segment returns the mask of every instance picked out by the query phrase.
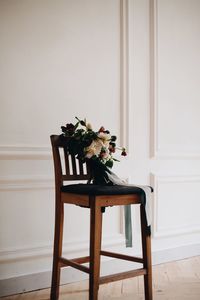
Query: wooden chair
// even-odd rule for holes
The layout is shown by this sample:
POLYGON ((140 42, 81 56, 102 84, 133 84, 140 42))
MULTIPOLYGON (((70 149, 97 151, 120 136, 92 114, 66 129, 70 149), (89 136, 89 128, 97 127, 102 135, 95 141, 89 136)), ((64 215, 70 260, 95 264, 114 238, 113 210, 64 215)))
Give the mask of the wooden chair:
POLYGON ((98 300, 98 294, 99 284, 111 282, 137 276, 144 275, 144 282, 145 300, 152 300, 152 277, 151 254, 151 240, 149 227, 147 225, 144 203, 144 193, 140 188, 123 186, 105 186, 89 184, 75 184, 63 185, 64 181, 75 180, 86 180, 90 177, 88 166, 84 170, 84 165, 73 156, 69 155, 66 145, 60 137, 52 134, 51 139, 55 172, 55 194, 56 198, 55 213, 55 230, 54 243, 53 266, 51 292, 51 300, 57 300, 59 297, 59 292, 60 274, 61 268, 69 266, 89 274, 89 300, 98 300), (124 205, 129 204, 140 204, 141 225, 142 245, 142 257, 135 257, 101 250, 102 226, 102 214, 107 206, 124 205), (76 258, 70 260, 62 256, 63 225, 64 217, 64 203, 76 205, 90 209, 90 249, 89 256, 76 258), (144 266, 136 270, 100 277, 100 257, 101 255, 134 262, 140 263, 144 266), (65 166, 66 172, 62 172, 61 150, 64 154, 65 166), (82 264, 89 262, 89 267, 82 264))

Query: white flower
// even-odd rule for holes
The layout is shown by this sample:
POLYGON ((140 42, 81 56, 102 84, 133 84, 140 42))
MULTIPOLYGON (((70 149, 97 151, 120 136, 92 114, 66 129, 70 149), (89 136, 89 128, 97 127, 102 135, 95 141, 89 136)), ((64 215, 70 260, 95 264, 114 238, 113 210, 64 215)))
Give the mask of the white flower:
POLYGON ((92 126, 91 123, 87 123, 86 127, 88 131, 89 130, 92 130, 92 126))
POLYGON ((103 144, 102 140, 98 139, 97 140, 93 140, 89 147, 88 146, 85 150, 86 154, 85 156, 88 158, 90 158, 95 155, 98 156, 99 156, 100 153, 103 146, 103 144))
POLYGON ((101 139, 105 147, 109 147, 109 142, 111 139, 111 135, 107 133, 103 132, 99 132, 98 134, 98 138, 101 139))

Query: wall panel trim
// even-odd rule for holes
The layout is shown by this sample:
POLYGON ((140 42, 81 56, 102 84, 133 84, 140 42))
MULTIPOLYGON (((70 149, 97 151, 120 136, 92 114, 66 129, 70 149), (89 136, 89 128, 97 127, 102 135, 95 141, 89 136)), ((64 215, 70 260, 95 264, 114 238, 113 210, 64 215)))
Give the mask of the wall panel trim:
POLYGON ((15 144, 13 145, 0 145, 0 160, 26 160, 32 159, 35 160, 51 159, 52 155, 51 154, 51 150, 50 146, 44 145, 33 145, 15 144))
POLYGON ((121 145, 125 146, 128 151, 129 145, 129 103, 129 61, 129 24, 130 20, 129 13, 129 0, 120 0, 120 125, 121 123, 120 130, 120 141, 121 145))
POLYGON ((159 124, 158 119, 159 121, 158 109, 159 105, 158 92, 158 81, 159 77, 158 70, 158 56, 159 58, 158 49, 158 4, 159 0, 150 0, 150 60, 150 158, 161 159, 200 159, 200 149, 190 150, 186 149, 167 149, 159 147, 159 136, 158 132, 159 128, 159 124))
POLYGON ((159 175, 151 174, 151 183, 153 187, 154 185, 154 193, 153 198, 154 196, 153 207, 153 229, 153 238, 158 238, 171 237, 179 235, 187 234, 198 233, 200 232, 200 224, 195 225, 180 226, 180 228, 172 228, 160 230, 158 228, 158 187, 160 183, 167 183, 165 184, 174 183, 186 183, 191 182, 195 183, 196 182, 200 183, 200 174, 198 175, 159 175))
POLYGON ((39 189, 53 189, 54 187, 54 179, 50 177, 44 176, 32 176, 28 175, 24 177, 17 176, 13 177, 0 177, 0 191, 16 191, 20 190, 23 191, 39 189))
MULTIPOLYGON (((53 251, 53 244, 46 244, 42 245, 42 244, 30 247, 29 246, 19 247, 11 247, 4 249, 0 249, 0 263, 4 262, 20 261, 18 260, 22 261, 25 259, 29 258, 52 257, 53 251)), ((69 255, 76 255, 77 252, 80 252, 85 251, 89 249, 89 241, 88 239, 82 240, 79 238, 80 239, 76 239, 63 243, 63 253, 69 255)), ((125 239, 123 234, 113 234, 115 235, 110 235, 106 237, 104 237, 103 242, 103 247, 124 246, 125 244, 125 239)))

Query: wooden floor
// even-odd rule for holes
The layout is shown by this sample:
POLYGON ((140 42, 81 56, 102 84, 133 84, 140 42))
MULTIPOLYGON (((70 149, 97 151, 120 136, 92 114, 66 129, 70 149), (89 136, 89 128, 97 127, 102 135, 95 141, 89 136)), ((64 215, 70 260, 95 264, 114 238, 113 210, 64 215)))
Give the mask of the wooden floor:
MULTIPOLYGON (((165 264, 159 265, 153 267, 153 278, 154 300, 200 300, 200 257, 193 257, 193 258, 165 264)), ((113 283, 106 284, 100 286, 99 296, 99 300, 115 299, 134 300, 144 300, 143 287, 143 277, 136 277, 138 278, 129 279, 113 283)), ((60 300, 88 300, 88 281, 74 284, 63 285, 60 290, 60 300)), ((48 300, 50 291, 49 289, 46 289, 2 298, 4 300, 48 300)))

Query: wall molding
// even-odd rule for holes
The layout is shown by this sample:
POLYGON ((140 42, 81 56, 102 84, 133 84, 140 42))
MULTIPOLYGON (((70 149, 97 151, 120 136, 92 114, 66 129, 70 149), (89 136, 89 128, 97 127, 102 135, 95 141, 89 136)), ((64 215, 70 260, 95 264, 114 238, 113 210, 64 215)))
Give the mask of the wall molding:
POLYGON ((154 196, 153 207, 153 238, 160 238, 171 237, 179 235, 191 234, 200 232, 200 224, 198 225, 192 225, 180 226, 180 228, 172 228, 160 230, 158 227, 158 187, 160 183, 167 183, 165 184, 174 183, 180 183, 196 182, 200 183, 200 175, 158 175, 152 174, 150 175, 151 179, 151 183, 153 187, 154 185, 154 191, 153 198, 154 196))
POLYGON ((129 24, 130 20, 129 11, 129 0, 120 0, 120 125, 121 123, 120 130, 120 141, 121 145, 125 146, 128 151, 129 145, 129 90, 129 59, 130 61, 129 54, 129 24))
POLYGON ((11 145, 0 145, 0 160, 17 160, 19 159, 23 160, 27 160, 31 159, 34 160, 38 160, 51 159, 52 155, 51 154, 51 150, 50 146, 42 145, 37 145, 19 144, 15 144, 11 145))
MULTIPOLYGON (((48 258, 48 257, 52 257, 53 251, 53 244, 49 243, 50 244, 43 244, 30 247, 29 246, 25 247, 12 247, 0 250, 0 263, 10 262, 17 261, 22 261, 26 259, 35 259, 43 257, 48 258)), ((89 246, 89 241, 90 240, 86 239, 81 240, 79 237, 79 239, 74 239, 67 242, 63 243, 63 253, 68 255, 69 256, 73 255, 73 257, 77 253, 82 252, 88 250, 89 246)), ((103 242, 102 241, 104 247, 110 247, 121 246, 125 245, 125 240, 124 235, 119 233, 119 234, 110 235, 106 237, 104 237, 103 242)))
POLYGON ((150 156, 153 158, 157 158, 158 140, 158 113, 157 108, 158 110, 157 88, 157 75, 158 77, 157 66, 158 61, 157 58, 157 4, 157 0, 150 0, 150 8, 149 6, 150 14, 150 21, 149 25, 150 31, 150 156))
POLYGON ((53 189, 54 187, 54 180, 52 177, 42 176, 40 175, 36 176, 32 176, 28 175, 23 177, 19 176, 7 177, 0 177, 0 191, 16 191, 20 190, 21 191, 33 190, 38 189, 36 190, 45 189, 53 189))
POLYGON ((184 159, 188 159, 192 160, 196 159, 200 159, 200 149, 196 151, 192 152, 194 151, 182 152, 178 151, 174 150, 174 151, 169 150, 169 151, 166 149, 162 150, 161 148, 157 148, 157 149, 154 153, 152 157, 152 158, 159 159, 179 159, 177 160, 184 159))
POLYGON ((158 70, 158 4, 159 0, 150 0, 150 157, 157 159, 200 159, 200 149, 182 149, 184 148, 178 149, 170 149, 164 148, 159 146, 159 120, 158 109, 159 105, 158 92, 158 75, 159 77, 158 70))

